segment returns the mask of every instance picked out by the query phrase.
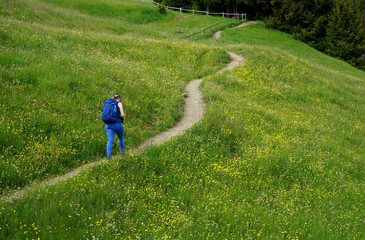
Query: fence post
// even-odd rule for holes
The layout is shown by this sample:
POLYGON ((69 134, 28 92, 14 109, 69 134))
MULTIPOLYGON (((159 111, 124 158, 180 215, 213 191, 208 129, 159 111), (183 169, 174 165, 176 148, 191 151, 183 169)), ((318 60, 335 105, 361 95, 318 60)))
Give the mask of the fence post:
POLYGON ((206 15, 209 15, 209 13, 210 12, 206 11, 206 15))
POLYGON ((224 14, 224 12, 222 12, 223 19, 225 17, 224 14))
POLYGON ((182 13, 182 8, 180 6, 180 13, 182 13))

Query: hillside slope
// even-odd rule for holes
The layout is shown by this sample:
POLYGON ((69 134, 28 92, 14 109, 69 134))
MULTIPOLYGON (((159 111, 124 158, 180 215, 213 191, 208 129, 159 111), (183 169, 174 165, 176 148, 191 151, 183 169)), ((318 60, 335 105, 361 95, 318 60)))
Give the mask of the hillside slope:
MULTIPOLYGON (((229 57, 221 50, 177 40, 180 36, 175 33, 177 26, 177 15, 172 12, 166 15, 161 15, 153 4, 136 1, 49 1, 33 0, 31 1, 0 1, 1 22, 0 37, 0 82, 2 90, 0 96, 0 105, 2 109, 0 123, 0 192, 26 185, 31 181, 62 173, 73 167, 104 156, 105 148, 105 136, 100 118, 101 107, 104 100, 115 92, 122 94, 128 116, 126 121, 127 149, 131 149, 147 138, 172 126, 183 114, 183 93, 185 84, 190 80, 218 70, 229 57)), ((199 16, 183 22, 188 26, 197 23, 199 16)), ((200 23, 210 25, 216 19, 208 18, 200 23)))
MULTIPOLYGON (((245 63, 231 71, 203 78, 202 89, 207 106, 204 120, 182 136, 160 146, 152 147, 138 156, 133 154, 94 168, 58 185, 39 189, 12 203, 0 202, 0 239, 26 238, 57 239, 136 239, 365 239, 365 165, 364 161, 365 125, 365 73, 337 60, 322 54, 295 40, 286 34, 266 29, 260 23, 240 29, 226 29, 219 40, 203 37, 195 40, 180 40, 175 36, 143 37, 138 33, 115 36, 101 35, 100 39, 103 56, 114 56, 115 52, 105 47, 104 43, 115 42, 114 47, 124 43, 135 51, 145 43, 153 43, 148 56, 135 62, 144 63, 142 70, 132 64, 131 77, 135 71, 145 78, 146 86, 154 86, 157 91, 162 91, 162 85, 150 83, 154 76, 149 66, 165 66, 162 59, 167 59, 172 69, 158 79, 167 81, 177 71, 172 90, 180 80, 182 85, 187 81, 214 71, 227 60, 226 51, 236 52, 245 56, 245 63), (187 57, 192 57, 193 66, 186 63, 187 57), (189 69, 189 73, 185 75, 179 69, 189 69), (199 50, 201 55, 189 55, 199 50)), ((161 115, 161 125, 166 122, 171 110, 167 96, 158 107, 165 106, 166 115, 161 115)), ((141 110, 142 104, 138 104, 133 111, 134 102, 128 99, 127 104, 135 116, 150 112, 141 110)), ((103 73, 122 74, 110 59, 103 73)), ((88 42, 97 38, 92 33, 87 42, 83 36, 78 38, 80 49, 86 48, 88 42)), ((176 25, 168 19, 162 19, 160 24, 172 30, 176 25)), ((151 131, 148 127, 134 120, 135 128, 142 126, 140 132, 151 131)), ((126 63, 133 63, 133 55, 128 55, 126 63)), ((83 84, 83 89, 92 89, 93 84, 83 84)), ((88 71, 93 74, 102 61, 88 71)), ((178 93, 171 90, 167 95, 171 97, 178 93)), ((160 110, 150 105, 145 109, 160 110)), ((139 132, 130 126, 130 132, 139 132)), ((185 19, 198 17, 189 15, 185 19)))

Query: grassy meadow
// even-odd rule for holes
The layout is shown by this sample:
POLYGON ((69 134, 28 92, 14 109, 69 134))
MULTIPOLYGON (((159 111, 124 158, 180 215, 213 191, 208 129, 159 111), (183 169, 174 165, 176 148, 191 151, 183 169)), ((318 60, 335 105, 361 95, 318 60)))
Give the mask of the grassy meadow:
POLYGON ((152 147, 138 155, 131 153, 93 168, 55 186, 40 188, 13 202, 0 202, 0 239, 355 239, 365 239, 365 95, 365 73, 343 62, 326 56, 282 33, 267 29, 259 22, 241 29, 226 29, 219 41, 203 37, 183 40, 174 32, 179 21, 184 27, 215 23, 217 19, 204 16, 182 15, 171 12, 163 16, 158 15, 156 7, 143 1, 81 1, 33 1, 1 1, 0 64, 1 96, 0 139, 3 150, 0 160, 2 192, 25 185, 31 181, 62 172, 74 166, 103 157, 105 141, 100 115, 101 101, 116 90, 123 94, 127 116, 126 139, 129 148, 136 146, 148 137, 169 127, 182 115, 183 86, 190 80, 203 76, 202 90, 207 104, 205 119, 183 135, 158 147, 152 147), (228 61, 227 50, 245 56, 245 63, 228 72, 213 74, 228 61), (142 20, 142 12, 150 12, 150 21, 142 20))
MULTIPOLYGON (((183 93, 185 84, 192 79, 209 74, 219 69, 229 59, 224 51, 181 40, 179 35, 175 33, 177 15, 173 11, 161 16, 154 4, 137 1, 33 1, 0 1, 1 24, 0 35, 0 75, 1 85, 0 104, 2 111, 0 123, 0 193, 26 185, 35 180, 58 174, 88 161, 93 161, 105 155, 105 142, 104 125, 100 120, 102 102, 116 91, 121 93, 125 104, 127 117, 126 126, 127 148, 131 149, 148 137, 172 126, 183 112, 183 93), (110 12, 110 16, 104 15, 110 12)), ((202 21, 201 25, 209 25, 218 20, 214 18, 207 18, 202 21)), ((199 16, 185 21, 187 25, 197 23, 199 16)))

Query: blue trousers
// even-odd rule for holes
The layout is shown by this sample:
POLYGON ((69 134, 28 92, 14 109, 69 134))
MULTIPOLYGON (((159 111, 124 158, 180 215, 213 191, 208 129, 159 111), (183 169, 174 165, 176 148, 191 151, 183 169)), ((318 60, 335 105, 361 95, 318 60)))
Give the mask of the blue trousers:
POLYGON ((106 154, 107 158, 110 158, 112 154, 112 149, 114 140, 114 136, 116 133, 119 139, 120 153, 123 154, 125 149, 124 136, 124 131, 123 124, 121 123, 113 123, 111 124, 106 124, 105 129, 107 136, 108 140, 106 148, 106 154))

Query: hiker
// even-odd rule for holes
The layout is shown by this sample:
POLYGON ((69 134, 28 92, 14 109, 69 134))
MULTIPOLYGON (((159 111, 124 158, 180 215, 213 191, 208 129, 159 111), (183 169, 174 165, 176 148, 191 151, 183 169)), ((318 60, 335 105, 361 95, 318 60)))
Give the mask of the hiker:
POLYGON ((108 160, 111 159, 113 143, 114 141, 114 134, 118 134, 117 135, 119 139, 120 153, 124 154, 125 147, 124 140, 124 129, 123 125, 125 114, 124 112, 120 94, 115 93, 112 98, 105 100, 103 110, 102 116, 102 120, 106 123, 105 128, 108 140, 106 148, 106 155, 108 160))

